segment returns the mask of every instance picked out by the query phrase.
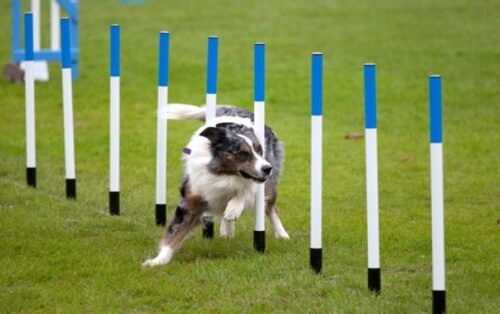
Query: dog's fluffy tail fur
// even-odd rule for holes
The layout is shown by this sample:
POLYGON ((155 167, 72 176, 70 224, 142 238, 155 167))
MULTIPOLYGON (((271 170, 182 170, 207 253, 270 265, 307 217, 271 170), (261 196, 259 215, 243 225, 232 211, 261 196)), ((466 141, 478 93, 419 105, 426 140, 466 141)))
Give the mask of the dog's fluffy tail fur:
POLYGON ((168 104, 166 112, 162 113, 163 118, 174 120, 197 120, 204 121, 206 114, 206 110, 205 106, 199 107, 194 105, 182 104, 168 104))

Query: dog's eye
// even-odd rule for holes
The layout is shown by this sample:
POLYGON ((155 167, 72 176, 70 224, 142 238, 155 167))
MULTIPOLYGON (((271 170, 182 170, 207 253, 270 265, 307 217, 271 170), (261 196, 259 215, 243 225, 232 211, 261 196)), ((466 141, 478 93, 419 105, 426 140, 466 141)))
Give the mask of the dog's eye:
POLYGON ((245 162, 245 161, 249 160, 250 156, 250 154, 249 153, 244 151, 239 151, 241 152, 238 152, 236 156, 237 156, 237 160, 241 162, 245 162))

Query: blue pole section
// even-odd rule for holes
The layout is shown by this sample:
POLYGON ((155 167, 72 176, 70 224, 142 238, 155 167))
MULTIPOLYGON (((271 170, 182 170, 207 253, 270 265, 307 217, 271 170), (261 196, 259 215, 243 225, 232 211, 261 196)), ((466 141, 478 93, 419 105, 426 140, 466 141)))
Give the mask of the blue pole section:
POLYGON ((322 53, 317 52, 312 54, 311 79, 311 192, 311 209, 310 258, 310 266, 315 273, 319 274, 322 270, 322 123, 323 89, 323 57, 322 53))
POLYGON ((71 51, 70 28, 70 22, 68 18, 62 18, 60 24, 61 22, 61 43, 62 63, 62 67, 65 68, 71 68, 72 64, 71 57, 71 51))
POLYGON ((254 55, 255 59, 254 66, 254 101, 264 101, 265 92, 265 45, 262 43, 257 43, 254 47, 254 55))
POLYGON ((159 59, 158 80, 158 85, 160 86, 167 87, 168 85, 169 73, 169 37, 170 37, 168 32, 161 32, 160 35, 159 59))
POLYGON ((217 80, 218 58, 218 38, 214 36, 210 36, 208 42, 208 57, 207 64, 208 62, 207 71, 207 94, 216 94, 217 86, 217 80))
POLYGON ((441 105, 442 101, 441 88, 441 76, 431 76, 429 79, 430 101, 430 139, 431 143, 442 143, 442 112, 441 105))
MULTIPOLYGON (((71 0, 73 10, 71 10, 70 18, 71 22, 71 28, 70 26, 71 32, 70 31, 71 38, 70 42, 71 44, 71 49, 74 55, 72 62, 72 76, 73 80, 77 79, 79 75, 79 15, 79 7, 78 0, 71 0)), ((68 7, 70 6, 66 6, 66 8, 68 7)))
POLYGON ((120 26, 115 24, 111 26, 110 30, 111 42, 110 57, 111 61, 110 66, 110 75, 113 77, 119 77, 120 75, 120 26))
POLYGON ((33 14, 31 13, 25 13, 25 60, 28 61, 33 61, 34 59, 34 53, 33 32, 33 14))
POLYGON ((167 178, 167 118, 163 116, 167 109, 168 97, 168 85, 169 63, 169 42, 170 36, 168 32, 160 32, 159 41, 158 81, 158 106, 157 129, 157 163, 156 167, 157 171, 156 176, 156 195, 155 218, 157 225, 166 225, 167 206, 166 204, 167 178))
POLYGON ((12 31, 11 35, 12 45, 12 61, 15 61, 15 52, 21 48, 21 36, 20 38, 21 23, 20 18, 21 20, 21 7, 20 0, 13 0, 12 3, 11 13, 12 15, 12 31))
MULTIPOLYGON (((263 148, 265 158, 265 104, 264 100, 265 78, 265 47, 264 43, 256 43, 254 46, 254 127, 256 135, 263 148)), ((265 188, 264 183, 258 186, 256 198, 254 222, 254 248, 257 252, 264 253, 265 251, 265 188)))
POLYGON ((442 106, 441 77, 437 75, 429 76, 430 126, 431 173, 431 203, 432 225, 432 252, 433 286, 433 313, 446 313, 445 268, 444 237, 444 200, 442 135, 442 106))
POLYGON ((364 64, 364 76, 365 98, 365 129, 376 129, 377 127, 376 97, 376 71, 375 64, 364 64))
POLYGON ((322 94, 323 86, 323 68, 322 70, 323 64, 323 55, 320 53, 314 53, 312 56, 312 92, 311 96, 312 102, 312 116, 321 116, 322 114, 323 92, 322 94))

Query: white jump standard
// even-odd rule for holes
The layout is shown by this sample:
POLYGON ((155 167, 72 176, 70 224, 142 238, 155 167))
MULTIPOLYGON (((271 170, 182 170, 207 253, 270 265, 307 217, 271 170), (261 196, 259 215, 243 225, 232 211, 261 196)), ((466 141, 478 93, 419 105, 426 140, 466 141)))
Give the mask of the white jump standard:
POLYGON ((25 95, 26 117, 26 139, 27 169, 26 167, 27 183, 29 186, 36 187, 36 163, 35 118, 35 97, 34 66, 34 55, 33 22, 33 13, 25 13, 24 19, 25 27, 25 95))
POLYGON ((321 273, 322 267, 322 129, 323 75, 323 57, 322 53, 317 52, 312 54, 311 91, 311 192, 311 227, 310 250, 310 266, 317 274, 321 273))
POLYGON ((431 198, 432 230, 433 296, 433 313, 444 313, 446 309, 445 272, 444 233, 444 213, 443 180, 443 161, 442 138, 442 106, 441 83, 441 77, 437 75, 432 75, 429 79, 430 122, 430 141, 431 163, 431 198))
POLYGON ((110 182, 109 203, 110 215, 120 215, 120 137, 119 139, 120 133, 120 26, 115 24, 110 26, 110 35, 111 39, 110 50, 110 131, 110 182))
POLYGON ((157 171, 156 176, 156 197, 155 216, 157 225, 166 225, 166 201, 167 179, 166 175, 167 155, 167 119, 162 116, 167 111, 168 97, 168 82, 169 60, 169 32, 161 32, 159 36, 159 52, 158 75, 158 103, 157 126, 157 162, 156 167, 157 171))
MULTIPOLYGON (((210 36, 208 39, 207 70, 206 103, 206 112, 205 123, 208 125, 212 120, 216 118, 217 98, 217 82, 218 60, 218 37, 214 36, 210 36)), ((203 225, 203 229, 202 233, 204 238, 213 238, 214 234, 214 219, 213 214, 209 212, 205 212, 202 217, 203 225)))
POLYGON ((60 27, 62 32, 61 41, 61 53, 62 75, 63 100, 64 120, 64 132, 65 154, 66 184, 66 198, 76 199, 75 157, 74 146, 73 110, 72 76, 71 44, 70 43, 70 20, 67 18, 62 18, 60 22, 60 27))
POLYGON ((379 233, 379 213, 378 190, 377 130, 376 93, 376 69, 375 64, 365 64, 364 69, 365 114, 365 139, 366 161, 367 220, 368 266, 368 288, 372 291, 378 294, 381 289, 380 266, 379 233))
MULTIPOLYGON (((265 47, 264 43, 256 43, 254 46, 254 126, 255 134, 261 144, 264 158, 265 158, 265 143, 266 145, 265 136, 265 47)), ((259 252, 263 253, 265 249, 265 184, 260 184, 258 187, 255 204, 254 229, 254 249, 259 252)))

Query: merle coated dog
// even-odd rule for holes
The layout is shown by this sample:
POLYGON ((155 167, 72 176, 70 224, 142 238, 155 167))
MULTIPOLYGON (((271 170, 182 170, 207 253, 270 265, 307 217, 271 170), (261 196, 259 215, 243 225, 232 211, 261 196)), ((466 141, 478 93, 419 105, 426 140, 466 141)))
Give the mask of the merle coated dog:
MULTIPOLYGON (((192 230, 203 222, 201 218, 204 211, 222 215, 220 227, 220 236, 230 237, 234 236, 234 223, 240 216, 244 209, 254 209, 258 184, 265 184, 265 198, 266 212, 274 232, 276 238, 290 238, 280 220, 276 205, 278 180, 283 169, 284 155, 284 147, 271 128, 265 125, 265 154, 254 131, 253 114, 246 110, 230 106, 218 106, 215 120, 197 130, 184 150, 185 172, 180 190, 181 198, 170 224, 166 227, 160 243, 160 250, 157 257, 145 261, 142 265, 151 266, 169 263, 174 252, 179 249, 183 241, 192 230)), ((170 104, 165 115, 169 119, 194 119, 205 121, 206 108, 189 105, 170 104)))

